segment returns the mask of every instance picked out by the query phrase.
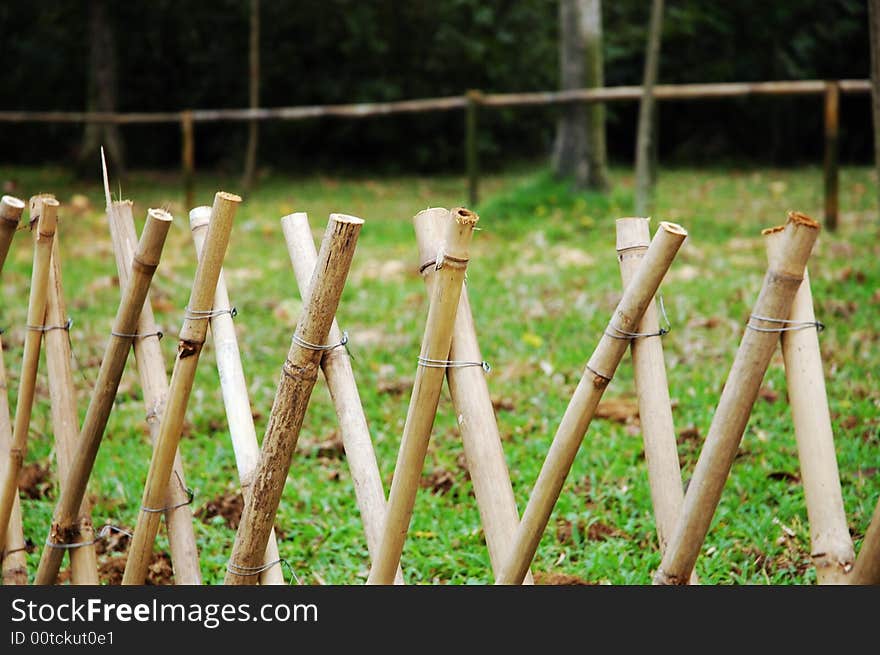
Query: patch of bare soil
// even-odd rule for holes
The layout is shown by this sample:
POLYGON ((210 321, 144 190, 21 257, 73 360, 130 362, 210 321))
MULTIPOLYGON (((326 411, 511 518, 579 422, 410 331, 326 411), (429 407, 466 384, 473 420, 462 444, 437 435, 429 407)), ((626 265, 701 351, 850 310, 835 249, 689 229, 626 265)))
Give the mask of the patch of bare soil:
POLYGON ((51 478, 51 471, 48 463, 35 462, 26 465, 20 470, 18 478, 18 484, 20 492, 27 498, 32 499, 38 499, 47 498, 51 496, 53 485, 51 478))
POLYGON ((423 475, 420 480, 420 487, 430 489, 432 493, 442 495, 450 491, 456 482, 456 476, 451 472, 444 469, 438 469, 426 475, 423 475))
POLYGON ((239 525, 244 502, 241 493, 235 492, 233 493, 221 494, 210 500, 194 512, 194 516, 207 523, 216 516, 221 516, 225 521, 228 528, 236 530, 239 525))
POLYGON ((591 586, 597 584, 574 575, 561 573, 552 573, 537 571, 533 572, 535 585, 579 586, 591 586))

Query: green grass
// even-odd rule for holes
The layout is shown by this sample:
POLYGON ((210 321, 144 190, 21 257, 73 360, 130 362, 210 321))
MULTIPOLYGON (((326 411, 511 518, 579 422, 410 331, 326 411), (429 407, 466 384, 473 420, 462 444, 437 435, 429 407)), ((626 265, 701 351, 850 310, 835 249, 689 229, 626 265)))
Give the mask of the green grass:
MULTIPOLYGON (((493 395, 505 403, 497 413, 516 497, 522 510, 568 400, 620 294, 613 219, 632 214, 630 173, 613 171, 614 191, 608 195, 574 194, 544 171, 525 171, 484 180, 480 228, 474 239, 468 287, 493 395)), ((317 238, 331 210, 366 218, 338 316, 351 338, 355 371, 386 489, 393 471, 427 306, 410 219, 420 208, 462 204, 465 185, 461 177, 299 178, 269 177, 240 207, 225 267, 259 435, 264 430, 279 373, 301 305, 277 220, 287 212, 308 210, 317 238), (388 383, 399 382, 400 393, 379 392, 388 383)), ((696 428, 678 442, 685 479, 692 471, 766 266, 759 230, 783 222, 789 208, 822 216, 821 171, 806 170, 664 169, 659 184, 655 217, 682 223, 691 233, 663 284, 662 293, 673 327, 664 344, 677 430, 696 428)), ((845 168, 842 173, 840 230, 821 235, 810 264, 817 315, 828 325, 821 339, 847 517, 858 547, 880 492, 880 405, 878 316, 880 280, 876 180, 866 168, 845 168)), ((810 566, 809 533, 780 355, 776 354, 763 384, 779 398, 757 402, 697 568, 704 583, 811 583, 816 577, 810 566)), ((533 570, 569 574, 601 583, 647 584, 659 560, 639 428, 597 419, 591 426, 539 548, 533 570)), ((322 380, 313 395, 278 516, 281 552, 302 582, 361 583, 368 572, 367 552, 345 459, 319 456, 317 446, 337 429, 332 404, 322 380)), ((16 180, 18 196, 53 191, 62 202, 60 234, 80 411, 83 415, 119 297, 100 186, 76 182, 60 169, 0 169, 0 179, 16 180), (91 207, 74 211, 72 195, 83 194, 91 207)), ((402 564, 411 583, 489 583, 492 575, 450 402, 444 390, 424 472, 450 471, 456 481, 445 494, 420 490, 402 564)), ((90 485, 96 524, 134 525, 150 453, 138 380, 133 362, 123 380, 90 485)), ((196 491, 195 508, 239 488, 210 343, 201 360, 181 448, 189 483, 196 491)), ((134 200, 139 230, 148 206, 165 206, 177 215, 153 286, 159 324, 172 336, 179 327, 194 269, 194 255, 176 178, 142 174, 124 181, 123 195, 134 200)), ((4 341, 11 404, 14 408, 29 283, 31 250, 26 232, 16 237, 2 277, 4 341)), ((195 522, 206 583, 220 583, 234 533, 221 518, 195 522)), ((29 461, 55 464, 44 366, 31 426, 29 461)), ((43 543, 58 490, 51 487, 43 498, 23 500, 26 536, 35 544, 43 543)), ((633 398, 632 368, 626 356, 605 397, 633 398)), ((236 190, 235 180, 200 178, 197 201, 208 205, 216 189, 236 190)), ((162 341, 169 371, 174 360, 175 338, 162 341)), ((32 574, 39 557, 38 548, 27 556, 32 574)), ((168 549, 162 533, 156 549, 168 549)))

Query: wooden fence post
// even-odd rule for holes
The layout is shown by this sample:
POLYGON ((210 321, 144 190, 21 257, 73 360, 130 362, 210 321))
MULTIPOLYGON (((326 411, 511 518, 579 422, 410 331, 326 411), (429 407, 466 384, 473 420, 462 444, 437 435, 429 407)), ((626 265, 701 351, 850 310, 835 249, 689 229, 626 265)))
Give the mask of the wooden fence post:
POLYGON ((478 107, 482 98, 482 92, 478 90, 469 90, 466 95, 466 141, 465 145, 466 155, 466 164, 468 183, 468 202, 470 207, 475 207, 478 201, 479 191, 479 170, 477 134, 478 126, 478 107))
POLYGON ((181 157, 183 182, 184 188, 184 210, 188 212, 195 204, 194 197, 194 172, 195 167, 194 154, 195 145, 194 140, 194 122, 191 110, 183 110, 180 115, 182 143, 181 157))
POLYGON ((826 229, 833 232, 837 230, 838 216, 839 162, 839 108, 840 86, 837 81, 828 81, 825 88, 824 99, 824 140, 825 144, 824 163, 825 224, 826 229))

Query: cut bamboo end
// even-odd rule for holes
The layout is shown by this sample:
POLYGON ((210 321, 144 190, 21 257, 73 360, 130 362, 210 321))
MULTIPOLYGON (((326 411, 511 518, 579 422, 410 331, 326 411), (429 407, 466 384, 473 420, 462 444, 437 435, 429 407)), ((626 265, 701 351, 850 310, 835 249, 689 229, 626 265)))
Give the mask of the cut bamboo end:
POLYGON ((764 236, 766 236, 784 231, 785 225, 783 224, 762 230, 761 233, 764 236))
POLYGON ((796 211, 790 211, 788 214, 788 222, 805 226, 814 229, 820 229, 820 223, 803 213, 796 211))
POLYGON ((211 211, 211 207, 207 206, 199 206, 192 209, 189 213, 190 226, 191 230, 195 230, 201 227, 206 226, 210 223, 211 211))
POLYGON ((458 224, 472 227, 476 225, 479 220, 479 216, 475 212, 463 207, 457 207, 452 210, 452 215, 454 219, 458 224))
POLYGON ((686 229, 680 225, 672 222, 664 221, 660 221, 658 228, 666 231, 672 234, 678 235, 687 237, 688 233, 686 229))
POLYGON ((17 226, 23 213, 25 205, 24 201, 16 197, 8 195, 3 195, 0 199, 0 220, 17 226))
POLYGON ((44 197, 40 199, 41 208, 37 225, 38 235, 37 239, 53 238, 57 227, 57 211, 60 204, 54 197, 44 197))
POLYGON ((228 192, 222 191, 218 191, 215 195, 215 200, 219 199, 228 202, 235 203, 239 203, 243 202, 242 197, 236 194, 228 192))
POLYGON ((337 213, 330 214, 330 219, 339 223, 355 225, 363 225, 365 221, 358 217, 350 215, 337 213))

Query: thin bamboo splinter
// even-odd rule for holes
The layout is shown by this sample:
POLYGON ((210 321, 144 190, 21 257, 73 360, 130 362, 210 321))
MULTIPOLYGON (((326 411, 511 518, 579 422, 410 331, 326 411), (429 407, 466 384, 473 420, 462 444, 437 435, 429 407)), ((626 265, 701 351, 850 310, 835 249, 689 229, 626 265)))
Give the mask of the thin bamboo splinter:
POLYGON ((497 584, 520 584, 535 553, 542 535, 603 393, 613 376, 629 345, 627 334, 634 333, 645 311, 650 304, 665 274, 687 234, 686 230, 673 223, 661 222, 642 263, 623 295, 600 341, 589 360, 561 421, 537 480, 517 531, 514 545, 497 579, 497 584))
MULTIPOLYGON (((214 297, 214 309, 219 311, 209 320, 224 405, 243 495, 248 494, 259 455, 259 449, 250 401, 232 315, 232 308, 223 274, 221 269, 214 297)), ((285 584, 274 528, 268 540, 263 564, 269 567, 260 574, 260 585, 281 585, 285 584)), ((197 259, 202 254, 212 208, 203 205, 190 211, 189 218, 197 259)))
POLYGON ((157 267, 172 218, 167 211, 150 209, 137 252, 132 263, 132 275, 121 300, 104 354, 92 396, 80 431, 75 458, 60 492, 46 544, 43 550, 35 583, 42 585, 54 584, 63 558, 64 549, 57 546, 70 543, 77 535, 77 518, 113 404, 131 346, 131 335, 136 329, 138 319, 154 273, 157 267))
POLYGON ((217 282, 228 245, 234 216, 241 199, 239 196, 221 191, 216 193, 204 253, 198 264, 183 324, 179 334, 178 349, 171 380, 166 408, 162 417, 145 484, 138 520, 130 546, 122 583, 126 585, 142 585, 145 580, 161 518, 161 513, 166 506, 166 491, 169 484, 200 356, 207 334, 209 314, 212 308, 217 282))
POLYGON ((682 512, 654 578, 654 584, 684 584, 689 578, 710 525, 735 457, 763 378, 779 339, 778 330, 789 317, 795 295, 803 280, 805 267, 819 231, 819 224, 805 215, 792 212, 782 234, 779 255, 769 266, 749 323, 745 330, 686 493, 682 512))
MULTIPOLYGON (((804 278, 795 295, 789 318, 796 329, 781 332, 781 340, 788 392, 797 443, 811 536, 811 556, 815 565, 818 584, 838 584, 847 582, 855 559, 853 543, 846 519, 827 397, 809 274, 805 268, 804 278)), ((779 256, 784 227, 764 230, 768 259, 772 260, 779 256)))
POLYGON ((24 348, 12 439, 0 489, 0 543, 4 545, 15 499, 18 495, 17 479, 23 463, 27 447, 27 440, 36 386, 36 380, 45 315, 52 249, 57 222, 58 201, 51 198, 41 198, 38 216, 31 215, 32 224, 37 231, 34 242, 34 251, 24 348))
MULTIPOLYGON (((4 585, 27 585, 27 562, 19 496, 15 494, 5 543, 0 543, 2 551, 2 579, 4 585)), ((0 200, 0 272, 1 274, 13 239, 23 213, 24 202, 20 199, 5 194, 0 200)), ((0 457, 6 457, 12 443, 12 427, 8 399, 7 379, 3 357, 2 339, 0 339, 0 457)))
MULTIPOLYGON (((462 289, 454 322, 452 339, 448 359, 457 362, 468 362, 467 366, 447 368, 446 376, 461 435, 468 472, 472 483, 493 571, 497 575, 511 545, 519 522, 519 515, 501 442, 501 438, 484 370, 466 285, 462 289)), ((413 220, 419 251, 419 263, 430 297, 436 275, 431 264, 437 253, 448 221, 452 220, 449 210, 442 208, 431 208, 418 213, 413 220)), ((532 574, 528 571, 523 584, 533 584, 532 574)))
MULTIPOLYGON (((633 339, 630 346, 633 365, 633 376, 638 398, 639 414, 660 552, 664 552, 670 535, 680 514, 684 495, 670 398, 658 314, 655 304, 651 303, 647 308, 635 332, 644 336, 633 339)), ((630 217, 617 219, 617 250, 623 286, 628 286, 642 262, 650 243, 649 218, 630 217)), ((694 574, 690 583, 697 584, 697 580, 694 574)))
POLYGON ((392 584, 400 560, 413 509, 445 374, 444 368, 428 364, 447 361, 453 334, 453 327, 469 256, 469 248, 474 229, 479 219, 475 213, 463 208, 457 208, 452 211, 454 220, 448 222, 442 249, 435 254, 436 281, 431 297, 416 375, 392 482, 380 548, 373 561, 367 584, 392 584))
MULTIPOLYGON (((334 405, 351 476, 371 559, 378 550, 386 508, 386 499, 376 457, 347 349, 335 348, 324 353, 321 365, 334 405)), ((306 213, 299 212, 281 218, 282 229, 301 297, 305 300, 309 294, 309 286, 317 259, 317 253, 306 213)), ((334 317, 328 336, 328 343, 341 343, 343 335, 334 317)), ((395 584, 404 584, 402 572, 399 567, 395 575, 395 584)))
MULTIPOLYGON (((51 329, 44 334, 52 424, 55 439, 58 479, 64 481, 71 467, 79 435, 77 399, 71 366, 70 328, 64 302, 58 233, 53 242, 52 262, 49 277, 49 288, 45 321, 46 327, 57 328, 67 325, 67 329, 51 329)), ((71 583, 75 585, 99 585, 97 558, 94 543, 94 531, 91 515, 91 502, 84 496, 78 518, 78 533, 73 542, 84 544, 69 550, 71 583)))
POLYGON ((348 273, 363 220, 352 216, 331 214, 309 287, 310 291, 295 331, 293 340, 283 367, 263 441, 251 492, 246 499, 226 573, 225 584, 242 585, 254 584, 260 571, 269 535, 272 529, 307 407, 315 382, 330 329, 348 273))
MULTIPOLYGON (((192 507, 189 503, 183 466, 179 452, 175 454, 172 478, 167 485, 165 505, 168 509, 164 512, 175 585, 200 585, 202 581, 193 524, 192 507)), ((148 292, 138 320, 133 348, 146 411, 146 421, 149 428, 151 442, 155 448, 161 418, 164 412, 168 394, 168 379, 157 326, 148 292)), ((116 261, 120 289, 124 289, 130 277, 131 265, 137 245, 137 238, 130 200, 111 202, 109 198, 109 186, 105 177, 105 188, 108 198, 107 214, 116 261)))

